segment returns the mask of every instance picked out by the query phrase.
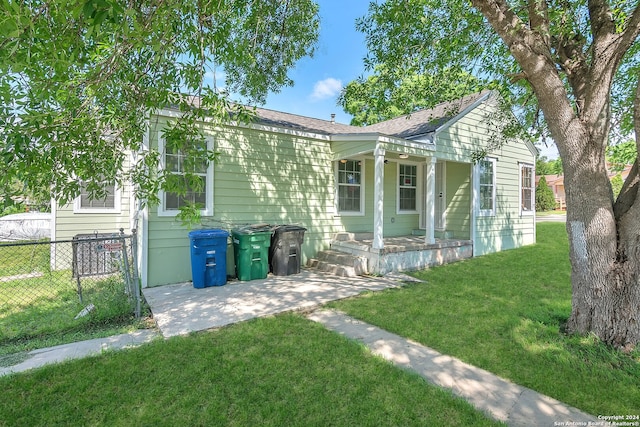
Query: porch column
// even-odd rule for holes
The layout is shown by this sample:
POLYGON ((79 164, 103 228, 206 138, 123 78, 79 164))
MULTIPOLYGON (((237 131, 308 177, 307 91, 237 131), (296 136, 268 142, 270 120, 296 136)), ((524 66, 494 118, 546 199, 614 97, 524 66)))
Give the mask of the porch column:
POLYGON ((435 243, 435 196, 436 198, 435 189, 435 171, 437 159, 435 157, 427 158, 427 168, 426 185, 427 187, 425 205, 426 223, 425 244, 431 244, 435 243))
POLYGON ((383 236, 383 227, 384 221, 383 217, 384 203, 384 165, 385 149, 377 146, 374 152, 374 160, 375 164, 374 171, 374 219, 373 242, 372 247, 375 249, 381 249, 384 247, 383 236))

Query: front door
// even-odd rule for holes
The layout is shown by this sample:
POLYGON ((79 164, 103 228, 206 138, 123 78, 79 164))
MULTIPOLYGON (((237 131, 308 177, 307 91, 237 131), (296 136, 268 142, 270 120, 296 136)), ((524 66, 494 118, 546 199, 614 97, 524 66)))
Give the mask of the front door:
MULTIPOLYGON (((434 230, 445 230, 445 217, 446 207, 445 182, 446 166, 445 162, 437 161, 435 168, 435 192, 434 215, 434 230)), ((428 218, 426 211, 426 203, 423 203, 421 219, 421 228, 426 229, 428 218)), ((426 202, 428 185, 423 185, 423 201, 424 199, 426 202)), ((427 165, 425 165, 423 176, 428 177, 427 165)))
POLYGON ((445 192, 445 180, 446 166, 445 162, 437 162, 435 169, 435 197, 436 197, 434 209, 434 228, 437 230, 445 230, 446 197, 445 192))

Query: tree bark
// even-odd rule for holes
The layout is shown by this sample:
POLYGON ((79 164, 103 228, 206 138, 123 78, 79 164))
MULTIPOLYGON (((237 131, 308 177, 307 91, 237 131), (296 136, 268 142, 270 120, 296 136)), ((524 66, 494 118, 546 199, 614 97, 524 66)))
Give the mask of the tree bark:
MULTIPOLYGON (((624 186, 621 197, 615 205, 605 162, 605 154, 610 123, 610 92, 615 73, 623 56, 640 32, 640 5, 629 19, 627 31, 617 34, 610 18, 607 3, 601 0, 589 0, 589 9, 592 15, 593 53, 590 61, 584 61, 580 51, 573 59, 574 69, 566 70, 572 91, 570 95, 558 70, 564 64, 556 64, 544 36, 521 21, 504 0, 472 0, 473 4, 485 17, 507 46, 521 67, 533 89, 559 151, 563 163, 567 210, 567 230, 569 238, 572 275, 572 311, 566 327, 569 332, 582 334, 593 333, 606 343, 619 347, 631 348, 640 343, 640 216, 638 160, 624 186)), ((636 118, 638 123, 640 101, 637 95, 636 118)), ((640 138, 639 125, 636 130, 636 138, 640 138)), ((566 63, 572 58, 564 58, 566 63)))

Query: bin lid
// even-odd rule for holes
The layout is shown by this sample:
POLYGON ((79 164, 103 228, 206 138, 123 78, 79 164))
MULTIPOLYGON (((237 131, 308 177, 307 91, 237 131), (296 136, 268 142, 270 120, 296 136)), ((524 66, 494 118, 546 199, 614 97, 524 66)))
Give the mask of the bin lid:
POLYGON ((262 223, 264 224, 255 224, 249 225, 239 228, 232 230, 232 232, 240 234, 251 234, 268 232, 271 233, 273 228, 271 225, 262 223))
POLYGON ((307 231, 307 229, 303 227, 296 225, 280 225, 274 227, 273 230, 275 234, 286 232, 294 232, 307 231))
POLYGON ((195 239, 214 238, 218 237, 219 238, 226 238, 230 234, 226 231, 221 229, 201 229, 197 230, 189 231, 188 235, 190 239, 195 239))

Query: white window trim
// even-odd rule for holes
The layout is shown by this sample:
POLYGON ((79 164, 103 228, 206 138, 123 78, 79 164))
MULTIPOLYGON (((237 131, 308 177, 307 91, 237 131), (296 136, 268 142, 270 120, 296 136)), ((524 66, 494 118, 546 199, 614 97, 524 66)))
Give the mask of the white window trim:
POLYGON ((360 193, 360 211, 340 211, 339 208, 339 165, 340 161, 334 162, 334 170, 335 192, 334 196, 335 210, 338 216, 364 216, 365 214, 365 166, 365 158, 350 158, 346 160, 361 161, 361 172, 360 193))
MULTIPOLYGON (((420 191, 421 187, 420 183, 422 182, 422 169, 418 163, 412 162, 407 162, 403 161, 397 163, 396 172, 396 213, 400 215, 407 214, 419 214, 420 212, 419 208, 421 205, 420 191), (400 181, 400 166, 403 165, 412 166, 416 167, 416 209, 412 210, 400 210, 400 188, 402 187, 400 181)), ((406 188, 412 188, 411 186, 406 188)))
POLYGON ((74 201, 73 206, 73 210, 74 214, 117 214, 121 213, 121 202, 122 196, 121 189, 118 185, 114 185, 114 208, 105 208, 103 207, 97 208, 81 207, 81 196, 78 196, 74 201))
POLYGON ((496 216, 497 192, 497 188, 496 184, 497 180, 497 158, 487 157, 481 160, 482 161, 491 162, 493 171, 492 178, 492 209, 481 209, 480 190, 480 168, 479 161, 475 166, 476 179, 475 181, 476 187, 475 189, 478 196, 478 216, 496 216))
POLYGON ((534 165, 527 163, 519 163, 519 208, 521 216, 531 216, 535 215, 535 189, 536 191, 535 182, 535 169, 534 165), (522 205, 523 207, 522 192, 523 188, 522 177, 522 172, 524 168, 530 168, 532 173, 531 201, 532 210, 529 211, 523 210, 522 205))
MULTIPOLYGON (((213 175, 213 162, 209 162, 206 174, 206 199, 205 208, 200 210, 200 214, 203 216, 213 216, 213 186, 214 182, 213 175)), ((160 190, 159 195, 160 203, 157 210, 157 215, 161 217, 176 217, 181 211, 177 209, 166 209, 164 206, 165 194, 165 190, 160 190)), ((160 170, 165 170, 165 137, 161 132, 158 139, 158 148, 160 155, 160 170)), ((213 150, 213 138, 209 136, 204 136, 207 144, 207 150, 213 150)))

